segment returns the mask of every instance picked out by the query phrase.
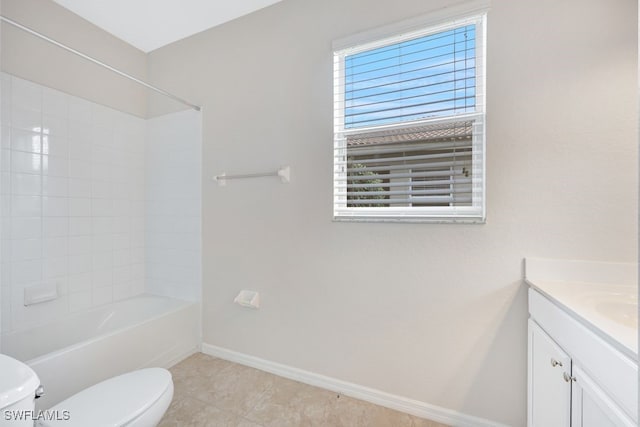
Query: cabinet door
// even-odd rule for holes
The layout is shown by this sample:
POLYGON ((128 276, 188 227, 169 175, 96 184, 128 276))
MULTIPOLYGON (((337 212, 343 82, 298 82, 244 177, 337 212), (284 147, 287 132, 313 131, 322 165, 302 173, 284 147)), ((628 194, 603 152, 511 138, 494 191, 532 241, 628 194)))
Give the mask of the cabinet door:
POLYGON ((572 396, 572 427, 635 427, 637 426, 619 406, 615 404, 595 382, 578 366, 574 366, 574 376, 572 396))
POLYGON ((528 427, 569 427, 571 420, 571 358, 530 318, 529 323, 528 391, 528 427))

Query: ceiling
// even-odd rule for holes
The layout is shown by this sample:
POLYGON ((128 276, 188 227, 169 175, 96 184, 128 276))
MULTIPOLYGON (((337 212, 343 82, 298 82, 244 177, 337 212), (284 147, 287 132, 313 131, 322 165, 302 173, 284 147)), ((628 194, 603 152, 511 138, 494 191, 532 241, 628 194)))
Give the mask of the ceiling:
POLYGON ((149 52, 163 46, 278 2, 279 0, 53 0, 57 3, 108 32, 145 52, 149 52))

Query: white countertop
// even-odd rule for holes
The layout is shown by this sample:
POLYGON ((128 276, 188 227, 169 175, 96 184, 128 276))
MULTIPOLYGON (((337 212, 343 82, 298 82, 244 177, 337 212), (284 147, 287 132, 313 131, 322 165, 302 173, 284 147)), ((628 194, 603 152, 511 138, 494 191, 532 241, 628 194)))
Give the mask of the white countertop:
POLYGON ((638 287, 636 277, 637 267, 631 263, 601 263, 572 261, 548 260, 527 258, 525 265, 525 282, 543 294, 597 334, 634 360, 638 360, 638 287))

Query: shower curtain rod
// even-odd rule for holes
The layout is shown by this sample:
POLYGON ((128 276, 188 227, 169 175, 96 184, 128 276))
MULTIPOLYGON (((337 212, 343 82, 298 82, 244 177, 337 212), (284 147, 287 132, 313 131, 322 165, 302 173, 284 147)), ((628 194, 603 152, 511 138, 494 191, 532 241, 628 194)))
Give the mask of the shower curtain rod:
POLYGON ((154 86, 128 74, 92 57, 81 52, 55 40, 0 14, 0 21, 3 21, 20 29, 44 40, 70 52, 87 60, 105 68, 121 76, 129 79, 143 86, 183 104, 197 111, 201 110, 200 106, 191 103, 162 89, 154 86))

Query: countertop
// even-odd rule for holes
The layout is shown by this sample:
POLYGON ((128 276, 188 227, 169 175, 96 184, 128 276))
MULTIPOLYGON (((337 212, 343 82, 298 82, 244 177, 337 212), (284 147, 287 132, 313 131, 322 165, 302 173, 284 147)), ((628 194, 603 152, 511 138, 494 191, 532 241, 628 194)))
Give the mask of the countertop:
POLYGON ((603 268, 599 269, 597 263, 589 262, 587 268, 579 262, 569 261, 564 267, 560 260, 527 259, 525 263, 525 282, 548 298, 554 303, 606 341, 634 360, 638 360, 638 289, 635 264, 603 263, 603 268), (593 275, 585 274, 585 271, 598 271, 593 275), (572 274, 572 269, 579 269, 578 274, 572 274), (607 275, 607 270, 616 274, 607 275))

